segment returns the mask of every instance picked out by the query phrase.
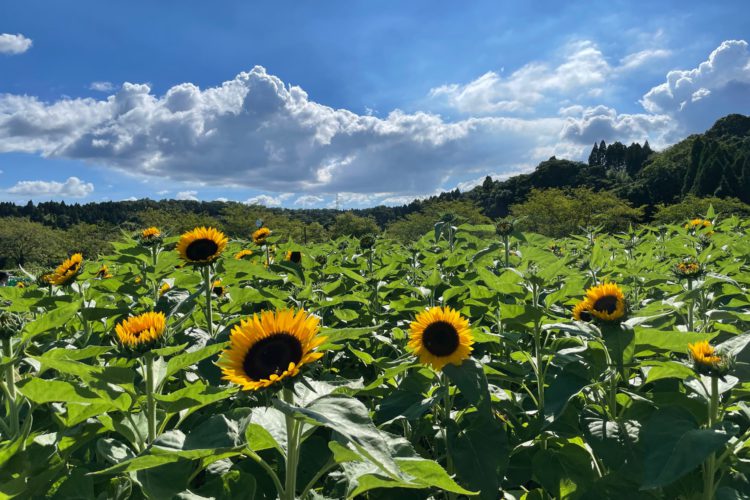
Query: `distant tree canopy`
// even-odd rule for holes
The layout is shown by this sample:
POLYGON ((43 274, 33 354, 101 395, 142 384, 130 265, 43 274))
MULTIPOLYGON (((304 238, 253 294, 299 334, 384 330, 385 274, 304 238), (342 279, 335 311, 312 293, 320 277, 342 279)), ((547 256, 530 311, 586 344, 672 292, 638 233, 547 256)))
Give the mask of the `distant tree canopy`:
POLYGON ((462 222, 473 224, 487 224, 492 220, 485 216, 475 204, 470 201, 438 201, 430 202, 421 208, 419 212, 414 212, 389 224, 384 232, 390 237, 405 243, 417 240, 433 229, 436 222, 443 213, 451 213, 457 215, 462 222))
POLYGON ((735 198, 721 198, 713 197, 699 198, 691 193, 680 202, 670 205, 666 205, 662 204, 657 206, 653 219, 653 223, 678 223, 708 212, 709 206, 713 206, 716 213, 721 217, 727 217, 733 215, 737 215, 745 218, 750 217, 750 205, 746 204, 735 198))
POLYGON ((527 230, 555 237, 561 237, 580 232, 581 227, 602 224, 606 231, 618 231, 626 229, 628 225, 639 222, 643 215, 643 209, 634 208, 626 201, 620 199, 611 192, 595 192, 589 188, 560 189, 551 188, 544 190, 533 189, 526 201, 512 206, 511 211, 513 216, 522 218, 522 226, 527 230))

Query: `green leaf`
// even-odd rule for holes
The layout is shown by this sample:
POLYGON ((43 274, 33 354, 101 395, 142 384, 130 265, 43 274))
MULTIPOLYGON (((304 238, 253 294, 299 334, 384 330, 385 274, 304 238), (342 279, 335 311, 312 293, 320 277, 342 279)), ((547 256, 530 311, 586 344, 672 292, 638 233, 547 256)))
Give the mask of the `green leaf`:
POLYGON ((564 499, 579 496, 589 488, 597 477, 590 455, 583 447, 571 443, 567 443, 558 449, 548 449, 539 451, 533 458, 533 467, 534 475, 549 495, 555 498, 564 499))
POLYGON ((230 342, 220 342, 222 343, 211 344, 195 351, 185 353, 172 357, 167 363, 165 379, 173 375, 179 371, 195 364, 223 350, 230 342))
POLYGON ((700 466, 710 455, 722 449, 731 438, 731 434, 722 429, 701 429, 688 411, 679 407, 668 407, 656 411, 643 428, 640 437, 644 450, 644 472, 642 489, 650 489, 668 485, 700 466))
POLYGON ((444 367, 443 371, 456 386, 467 400, 481 411, 489 415, 491 398, 486 377, 483 369, 476 360, 470 357, 463 362, 460 366, 449 364, 444 367))
POLYGON ((648 328, 635 328, 635 355, 645 351, 664 352, 674 352, 683 354, 687 353, 687 344, 705 340, 709 341, 716 336, 716 334, 696 333, 690 332, 670 331, 648 328))
POLYGON ((80 302, 76 302, 63 305, 41 315, 35 320, 28 323, 23 327, 21 338, 23 344, 37 336, 57 328, 61 328, 71 319, 76 315, 80 307, 80 302))
POLYGON ((359 401, 350 397, 333 394, 316 399, 311 404, 304 408, 291 405, 279 400, 274 400, 274 404, 278 409, 287 414, 306 417, 308 422, 331 429, 343 436, 356 447, 359 452, 376 465, 391 478, 400 480, 400 472, 390 454, 386 440, 371 421, 367 408, 359 401))
POLYGON ((452 457, 459 479, 471 489, 480 491, 480 498, 488 500, 497 500, 500 487, 500 480, 504 475, 504 471, 508 463, 508 446, 507 439, 504 429, 499 423, 483 414, 479 413, 466 415, 461 421, 461 427, 451 420, 448 427, 448 451, 452 457))
POLYGON ((176 413, 181 411, 190 409, 192 412, 203 406, 220 401, 230 396, 236 392, 237 388, 221 388, 207 385, 200 380, 179 390, 166 394, 156 394, 155 399, 159 402, 159 407, 170 413, 176 413))

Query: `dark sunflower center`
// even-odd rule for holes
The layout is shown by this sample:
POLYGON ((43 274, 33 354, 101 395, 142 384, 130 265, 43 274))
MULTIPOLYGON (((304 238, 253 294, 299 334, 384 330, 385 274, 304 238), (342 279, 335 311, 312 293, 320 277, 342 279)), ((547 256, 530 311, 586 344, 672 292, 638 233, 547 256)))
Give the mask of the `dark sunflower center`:
POLYGON ((222 296, 224 293, 224 287, 222 286, 217 286, 213 287, 213 292, 218 296, 222 296))
POLYGON ((448 356, 454 353, 459 345, 459 336, 457 331, 454 326, 447 322, 443 321, 436 321, 425 328, 422 338, 423 346, 432 354, 436 356, 448 356))
POLYGON ((297 364, 301 361, 303 353, 302 345, 299 339, 288 333, 283 332, 263 339, 251 346, 243 362, 243 368, 248 377, 254 380, 268 379, 273 374, 279 375, 287 370, 290 362, 297 364))
POLYGON ((617 307, 617 298, 614 296, 608 296, 610 295, 599 298, 594 304, 592 308, 599 312, 605 312, 609 314, 614 313, 617 307))
POLYGON ((290 253, 290 258, 289 260, 294 263, 300 263, 301 261, 301 252, 297 251, 294 251, 290 253))
POLYGON ((66 268, 64 270, 62 274, 66 274, 70 272, 77 272, 78 264, 79 263, 74 263, 72 264, 66 268))
POLYGON ((205 260, 217 253, 218 247, 217 243, 210 239, 198 239, 189 244, 186 250, 187 257, 192 261, 200 261, 205 260))
POLYGON ((579 316, 581 321, 588 322, 590 322, 592 320, 592 316, 591 315, 588 311, 584 310, 580 312, 579 316))

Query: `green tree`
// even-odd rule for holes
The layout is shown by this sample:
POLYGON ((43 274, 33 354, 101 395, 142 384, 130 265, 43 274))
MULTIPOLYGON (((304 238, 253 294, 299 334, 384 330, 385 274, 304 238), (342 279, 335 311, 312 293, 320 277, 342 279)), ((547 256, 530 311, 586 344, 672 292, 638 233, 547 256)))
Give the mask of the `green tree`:
POLYGON ((381 231, 374 219, 367 217, 363 217, 356 215, 352 212, 343 212, 337 216, 333 225, 329 228, 332 238, 337 238, 343 236, 348 236, 359 237, 368 234, 375 234, 381 231))
POLYGON ((0 268, 12 268, 20 265, 26 267, 41 266, 48 267, 56 264, 70 252, 66 247, 67 238, 63 231, 50 228, 39 223, 33 222, 26 218, 6 218, 0 219, 0 268))
POLYGON ((681 223, 688 219, 696 217, 707 212, 710 205, 713 205, 715 212, 723 216, 734 215, 745 217, 750 217, 750 206, 735 198, 727 198, 709 197, 701 198, 695 195, 689 194, 679 203, 668 205, 661 204, 657 206, 653 219, 653 223, 681 223))
POLYGON ((581 226, 601 224, 609 231, 625 230, 629 224, 638 222, 643 217, 643 210, 632 206, 626 201, 607 191, 596 192, 588 188, 578 188, 567 190, 552 188, 544 190, 533 189, 525 202, 511 206, 511 213, 515 216, 523 219, 523 227, 528 230, 554 237, 562 237, 578 232, 581 226))
POLYGON ((477 224, 488 224, 492 221, 483 214, 477 205, 472 202, 463 200, 464 201, 431 201, 426 203, 419 212, 412 213, 389 224, 385 231, 388 236, 403 242, 409 242, 421 238, 424 234, 433 231, 435 224, 442 214, 449 213, 456 215, 460 218, 462 223, 477 224))

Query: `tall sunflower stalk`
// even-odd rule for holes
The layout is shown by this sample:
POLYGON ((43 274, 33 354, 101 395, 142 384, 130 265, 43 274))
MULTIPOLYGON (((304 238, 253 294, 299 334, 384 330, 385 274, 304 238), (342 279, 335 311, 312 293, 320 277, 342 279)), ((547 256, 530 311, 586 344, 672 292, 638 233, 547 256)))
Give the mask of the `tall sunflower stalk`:
POLYGON ((200 268, 205 288, 205 313, 208 333, 210 337, 214 337, 212 306, 212 285, 211 266, 220 256, 227 246, 228 238, 220 231, 214 228, 199 227, 182 235, 176 249, 183 261, 196 267, 200 268))
POLYGON ((145 386, 146 406, 145 410, 148 431, 147 444, 151 444, 157 438, 156 423, 157 418, 155 397, 157 393, 154 369, 154 361, 155 355, 151 349, 157 343, 163 339, 166 332, 166 316, 162 313, 150 312, 136 316, 130 317, 118 324, 115 329, 119 341, 122 346, 140 355, 139 360, 142 370, 145 386))
MULTIPOLYGON (((298 374, 303 366, 319 359, 324 355, 314 350, 327 339, 319 335, 319 319, 301 310, 282 310, 278 311, 266 311, 243 320, 231 330, 230 345, 222 354, 219 363, 225 380, 238 384, 243 390, 256 391, 286 383, 298 374)), ((293 500, 297 498, 297 474, 300 456, 302 436, 302 423, 285 411, 287 439, 285 478, 283 484, 273 469, 254 451, 247 449, 243 452, 262 467, 272 479, 281 500, 293 500)), ((290 406, 295 406, 294 393, 289 385, 280 390, 280 400, 290 406)), ((310 484, 305 489, 305 493, 311 488, 310 484)))
MULTIPOLYGON (((468 320, 457 311, 449 307, 433 307, 418 314, 410 326, 410 339, 407 346, 419 359, 421 363, 432 367, 437 373, 443 392, 443 399, 440 414, 436 406, 435 411, 435 421, 440 423, 445 443, 446 459, 446 467, 449 474, 454 474, 454 466, 448 443, 448 427, 451 421, 451 412, 453 401, 450 392, 450 382, 443 369, 447 364, 460 365, 470 356, 473 349, 473 334, 468 320)), ((449 498, 455 498, 455 494, 449 494, 449 498)))
MULTIPOLYGON (((149 249, 154 276, 152 282, 152 290, 154 303, 157 302, 161 294, 159 282, 157 278, 157 271, 158 257, 161 252, 161 245, 163 241, 163 237, 161 231, 155 227, 150 227, 143 230, 135 236, 138 242, 144 247, 149 249)), ((145 267, 144 272, 143 280, 147 279, 145 267)))
MULTIPOLYGON (((545 392, 545 383, 546 367, 544 367, 542 333, 541 324, 542 314, 535 315, 534 324, 532 332, 534 345, 534 359, 532 366, 536 378, 537 394, 537 402, 538 412, 540 420, 544 418, 545 392)), ((531 292, 533 310, 541 312, 540 297, 543 283, 542 279, 538 274, 538 267, 533 263, 529 265, 526 280, 526 288, 531 292)), ((543 446, 546 447, 546 442, 543 440, 543 446)))
POLYGON ((627 342, 627 338, 633 334, 632 329, 621 323, 625 318, 627 307, 625 296, 621 288, 616 283, 604 283, 589 288, 586 292, 585 298, 574 307, 573 314, 574 319, 581 321, 595 321, 599 324, 604 338, 611 338, 616 340, 614 352, 610 352, 612 348, 607 346, 607 342, 602 342, 604 352, 609 370, 609 376, 604 380, 608 383, 606 400, 609 414, 615 421, 618 417, 617 396, 619 379, 627 380, 622 347, 618 347, 627 342))
POLYGON ((7 414, 9 417, 9 424, 5 430, 10 438, 14 438, 19 434, 20 426, 19 405, 18 407, 15 374, 15 368, 13 360, 13 335, 17 333, 22 328, 22 323, 20 319, 17 315, 7 312, 0 312, 0 337, 2 344, 2 355, 7 360, 3 375, 2 390, 5 396, 7 403, 7 414))
MULTIPOLYGON (((715 348, 706 341, 701 341, 693 344, 688 344, 688 351, 695 370, 698 374, 710 377, 711 385, 709 395, 709 399, 707 424, 710 429, 720 422, 720 404, 719 379, 726 375, 730 364, 728 359, 717 352, 715 348)), ((703 480, 704 484, 703 499, 709 500, 714 498, 715 490, 715 477, 718 470, 716 453, 712 453, 703 464, 703 480)))

